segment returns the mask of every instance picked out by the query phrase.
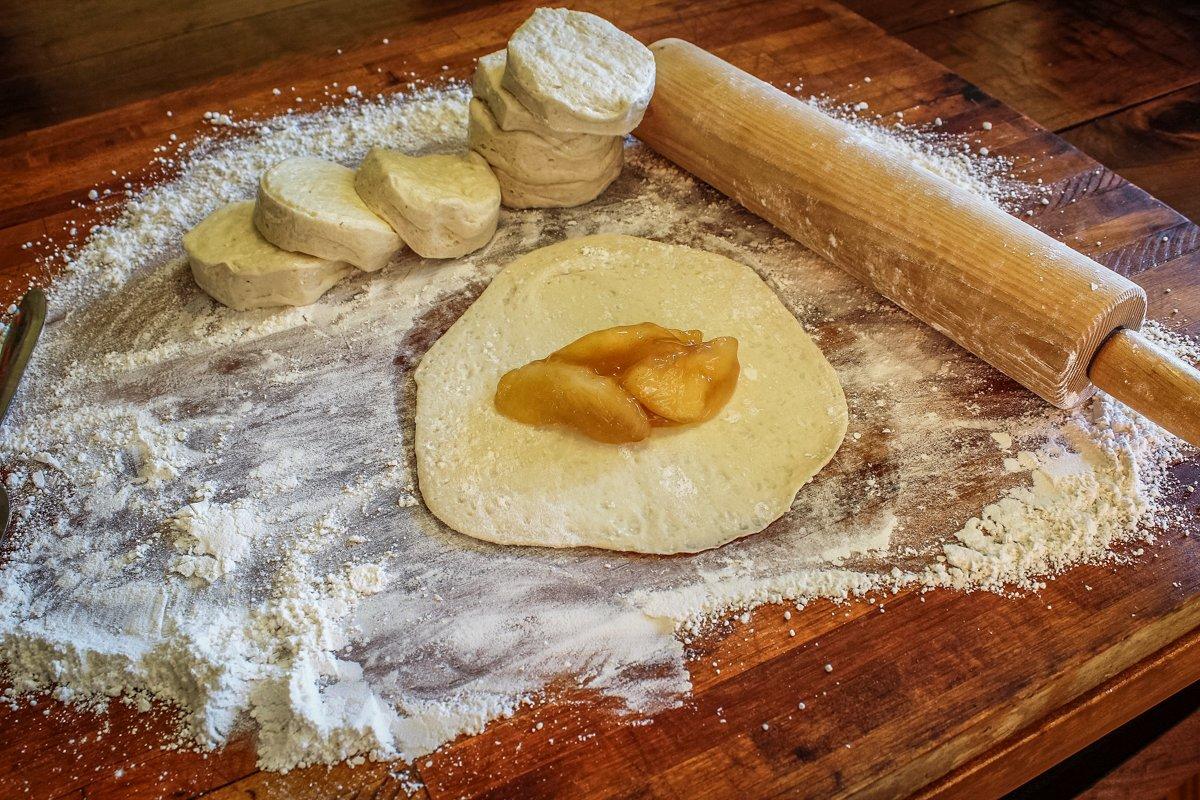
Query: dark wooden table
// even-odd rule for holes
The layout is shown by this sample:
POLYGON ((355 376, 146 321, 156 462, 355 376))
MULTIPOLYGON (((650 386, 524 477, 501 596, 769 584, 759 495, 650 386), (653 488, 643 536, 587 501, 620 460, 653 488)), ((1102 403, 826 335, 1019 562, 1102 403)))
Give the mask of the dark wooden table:
MULTIPOLYGON (((1078 568, 1026 601, 941 592, 892 598, 885 616, 855 605, 847 618, 816 602, 788 623, 798 634, 789 640, 776 608, 756 613, 754 639, 712 639, 693 668, 694 701, 644 727, 620 726, 606 711, 588 705, 539 708, 490 726, 487 735, 457 741, 415 768, 429 797, 702 796, 825 795, 983 797, 1008 791, 1200 678, 1200 543, 1173 534, 1155 556, 1129 568, 1078 568), (812 686, 827 659, 837 659, 839 680, 823 704, 798 718, 788 699, 762 687, 812 686), (555 748, 529 732, 535 718, 559 735, 555 748), (704 666, 715 657, 728 666, 719 675, 704 666), (718 705, 726 709, 727 726, 714 726, 718 705), (819 638, 822 659, 805 653, 819 638)), ((883 113, 902 109, 911 123, 942 116, 949 130, 978 131, 984 118, 997 124, 982 137, 995 153, 1041 160, 1036 170, 1068 211, 1032 219, 1054 236, 1104 242, 1087 253, 1145 285, 1152 315, 1200 332, 1200 230, 1183 215, 1200 216, 1200 17, 1192 5, 972 0, 849 0, 846 4, 883 28, 828 0, 768 3, 655 1, 641 4, 584 3, 646 41, 669 35, 690 39, 777 84, 803 77, 807 90, 839 96, 866 74, 876 79, 852 94, 883 113), (1100 169, 1074 143, 1116 171, 1100 169), (1160 203, 1124 177, 1169 201, 1160 203)), ((531 6, 528 2, 427 4, 392 0, 266 0, 260 4, 211 0, 186 11, 149 0, 21 4, 6 13, 0 100, 5 103, 0 156, 0 301, 14 298, 40 269, 20 243, 61 230, 66 219, 86 230, 87 215, 70 205, 95 183, 120 187, 109 171, 139 173, 169 131, 190 136, 209 107, 272 114, 287 105, 269 92, 282 82, 308 97, 332 80, 374 91, 395 90, 407 74, 468 76, 472 58, 498 47, 531 6)), ((44 701, 37 709, 0 710, 0 796, 403 797, 394 764, 303 770, 284 776, 255 772, 252 744, 244 739, 209 757, 157 748, 170 723, 118 707, 101 719, 44 701)), ((1196 465, 1183 465, 1179 474, 1195 481, 1196 465)), ((1159 785, 1144 777, 1139 793, 1159 785)), ((1178 499, 1193 514, 1196 500, 1178 499)))

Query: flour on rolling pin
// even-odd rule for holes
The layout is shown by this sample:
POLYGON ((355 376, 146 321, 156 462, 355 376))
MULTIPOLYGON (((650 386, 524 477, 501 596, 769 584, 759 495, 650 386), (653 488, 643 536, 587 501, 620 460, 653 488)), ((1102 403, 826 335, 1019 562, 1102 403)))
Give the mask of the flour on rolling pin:
POLYGON ((659 66, 656 96, 637 134, 649 145, 752 210, 1060 408, 1074 407, 1093 390, 1086 371, 1105 338, 1120 327, 1138 329, 1145 315, 1145 295, 1138 286, 1009 215, 884 148, 873 147, 844 124, 686 42, 665 39, 652 46, 659 66))
MULTIPOLYGON (((351 164, 378 142, 407 151, 461 148, 469 95, 453 88, 245 124, 245 137, 167 151, 179 177, 134 193, 113 224, 73 238, 74 250, 40 240, 29 247, 71 267, 51 295, 54 317, 13 417, 0 434, 17 521, 0 574, 0 653, 17 703, 22 692, 53 687, 58 698, 97 709, 118 693, 144 708, 163 696, 180 706, 181 741, 207 747, 224 743, 242 714, 264 719, 257 740, 261 764, 273 769, 373 755, 415 757, 531 700, 569 665, 591 665, 581 683, 646 713, 680 702, 690 685, 684 652, 698 628, 754 624, 745 610, 773 600, 800 606, 819 596, 840 599, 911 585, 1034 590, 1047 575, 1082 561, 1117 560, 1153 541, 1155 527, 1175 520, 1162 500, 1176 441, 1103 397, 1075 416, 1054 411, 788 238, 637 144, 628 146, 626 172, 601 200, 586 207, 508 215, 487 251, 430 268, 414 261, 349 280, 309 308, 239 314, 212 305, 194 288, 173 248, 181 233, 220 203, 252 196, 257 175, 273 162, 299 153, 351 164), (822 347, 839 373, 850 405, 850 432, 834 466, 819 474, 794 510, 767 533, 686 559, 631 559, 619 553, 510 551, 500 558, 486 544, 466 547, 434 525, 415 497, 410 466, 408 369, 509 257, 562 238, 600 231, 637 235, 708 249, 750 265, 768 281, 822 347)), ((997 200, 1002 164, 946 158, 927 146, 872 132, 875 141, 997 200)))

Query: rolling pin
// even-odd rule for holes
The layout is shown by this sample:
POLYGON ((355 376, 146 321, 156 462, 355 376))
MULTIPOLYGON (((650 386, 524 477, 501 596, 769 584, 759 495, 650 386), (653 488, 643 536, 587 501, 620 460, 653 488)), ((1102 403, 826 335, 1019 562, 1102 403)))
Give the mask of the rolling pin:
POLYGON ((1099 388, 1190 443, 1200 446, 1200 372, 1162 350, 1137 332, 1145 318, 1147 296, 1139 286, 945 179, 866 139, 847 123, 834 118, 689 43, 670 38, 651 45, 657 64, 656 91, 636 135, 659 153, 727 195, 1057 407, 1074 408, 1099 388))

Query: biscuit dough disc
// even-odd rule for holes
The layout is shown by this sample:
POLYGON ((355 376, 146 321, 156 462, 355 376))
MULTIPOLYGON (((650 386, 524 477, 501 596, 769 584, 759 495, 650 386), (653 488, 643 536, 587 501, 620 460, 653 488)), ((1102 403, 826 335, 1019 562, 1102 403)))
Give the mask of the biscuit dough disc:
POLYGON ((499 166, 493 166, 493 171, 499 183, 502 201, 505 206, 513 209, 571 207, 587 203, 599 196, 620 174, 623 161, 623 150, 617 159, 608 163, 603 173, 591 180, 550 183, 529 182, 516 175, 507 172, 499 166))
POLYGON ((538 119, 527 109, 501 84, 506 64, 506 51, 500 50, 479 58, 472 83, 474 97, 486 103, 501 128, 507 131, 520 130, 532 132, 553 141, 568 141, 584 134, 557 132, 538 119))
POLYGON ((404 243, 388 223, 370 211, 354 189, 355 171, 339 164, 312 157, 292 157, 279 162, 266 171, 260 178, 254 222, 262 236, 280 248, 331 260, 348 262, 366 271, 378 271, 404 248, 404 243))
POLYGON ((281 306, 301 306, 313 303, 331 287, 354 270, 353 265, 280 249, 263 238, 254 224, 254 201, 242 201, 228 204, 214 211, 183 237, 183 243, 195 280, 206 293, 227 306, 239 310, 281 306))
POLYGON ((560 132, 623 135, 633 130, 640 122, 653 92, 655 77, 655 60, 648 48, 604 19, 593 14, 558 8, 538 8, 513 34, 507 45, 507 60, 501 83, 536 118, 552 129, 560 132))
POLYGON ((500 203, 499 185, 488 164, 479 154, 413 156, 381 148, 372 148, 360 166, 355 181, 356 191, 370 209, 389 223, 416 253, 427 258, 451 258, 461 256, 480 248, 491 239, 497 226, 500 203))
POLYGON ((659 554, 700 551, 761 530, 788 510, 798 490, 829 461, 841 442, 847 426, 847 406, 835 372, 799 324, 752 269, 717 254, 625 236, 599 235, 572 239, 527 253, 506 267, 458 321, 428 351, 415 373, 417 388, 415 438, 419 483, 423 499, 433 514, 458 532, 497 543, 559 547, 584 546, 659 554), (526 426, 498 414, 492 400, 500 376, 595 330, 646 320, 679 329, 701 329, 705 337, 736 336, 742 375, 732 399, 714 419, 695 426, 658 429, 643 442, 618 446, 596 442, 567 428, 526 426))
POLYGON ((584 145, 560 146, 529 131, 518 130, 506 131, 499 126, 486 105, 478 99, 472 99, 469 105, 468 146, 480 154, 494 167, 516 176, 528 183, 553 183, 595 181, 611 170, 614 160, 619 164, 622 160, 623 137, 576 136, 584 145))

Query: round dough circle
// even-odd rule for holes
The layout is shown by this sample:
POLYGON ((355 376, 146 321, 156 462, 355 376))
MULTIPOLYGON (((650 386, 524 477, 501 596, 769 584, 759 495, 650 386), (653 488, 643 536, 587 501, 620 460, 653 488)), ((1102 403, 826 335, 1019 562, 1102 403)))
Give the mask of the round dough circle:
POLYGON ((595 182, 612 170, 613 161, 620 165, 623 158, 623 138, 582 135, 566 145, 559 144, 528 131, 518 130, 506 131, 500 127, 487 106, 477 98, 469 103, 468 146, 480 154, 493 166, 528 183, 595 182))
POLYGON ((355 269, 348 263, 328 260, 280 249, 263 238, 254 224, 254 201, 242 201, 228 204, 217 209, 184 236, 183 243, 195 280, 206 293, 225 305, 238 310, 244 310, 277 306, 301 306, 313 303, 331 287, 355 269))
POLYGON ((391 225, 417 254, 426 258, 453 258, 465 255, 485 245, 496 232, 501 199, 498 182, 486 160, 474 151, 459 155, 440 154, 416 156, 376 147, 368 152, 356 174, 355 189, 369 208, 391 225))
POLYGON ((500 50, 479 58, 472 84, 474 97, 486 103, 499 126, 506 131, 519 130, 530 131, 548 139, 567 141, 581 135, 557 132, 539 120, 501 85, 506 63, 506 51, 500 50))
POLYGON ((630 132, 639 124, 653 92, 656 66, 653 55, 648 48, 604 19, 593 14, 558 8, 538 8, 512 35, 507 46, 507 61, 501 85, 514 95, 518 102, 549 127, 560 132, 622 135, 630 132))
POLYGON ((378 271, 405 247, 399 236, 388 223, 373 213, 360 198, 354 188, 355 171, 339 164, 316 158, 300 156, 286 159, 272 166, 260 178, 254 222, 262 236, 280 248, 331 260, 348 262, 366 271, 378 271))
POLYGON ((571 207, 582 205, 598 197, 620 174, 623 162, 623 150, 620 157, 608 163, 604 172, 596 178, 591 180, 550 183, 529 182, 509 173, 497 165, 492 167, 500 188, 502 201, 505 206, 513 209, 571 207))
POLYGON ((700 551, 761 530, 788 510, 798 490, 831 459, 847 429, 847 407, 835 371, 776 296, 750 268, 716 254, 627 236, 601 235, 572 239, 528 253, 506 267, 467 311, 430 349, 416 371, 417 394, 415 441, 420 491, 430 511, 455 531, 498 543, 560 547, 585 546, 659 554, 700 551), (595 442, 569 429, 527 426, 499 415, 492 400, 500 376, 597 329, 645 321, 738 339, 742 374, 733 397, 716 418, 698 426, 656 430, 645 442, 619 446, 595 442))

